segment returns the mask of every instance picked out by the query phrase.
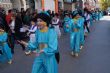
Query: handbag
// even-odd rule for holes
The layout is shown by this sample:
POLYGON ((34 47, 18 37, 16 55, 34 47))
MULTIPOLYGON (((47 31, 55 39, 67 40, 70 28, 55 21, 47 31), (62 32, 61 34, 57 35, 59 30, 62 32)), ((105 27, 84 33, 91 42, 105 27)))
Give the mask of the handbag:
POLYGON ((55 55, 56 60, 59 65, 60 59, 60 53, 58 52, 56 52, 55 55))

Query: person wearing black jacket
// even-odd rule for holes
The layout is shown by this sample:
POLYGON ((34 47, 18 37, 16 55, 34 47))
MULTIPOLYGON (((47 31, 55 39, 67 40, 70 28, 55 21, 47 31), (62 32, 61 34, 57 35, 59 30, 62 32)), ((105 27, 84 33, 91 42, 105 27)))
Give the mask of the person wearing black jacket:
MULTIPOLYGON (((11 42, 10 43, 11 51, 14 55, 14 51, 15 41, 18 41, 22 39, 22 38, 21 34, 20 29, 22 26, 22 21, 18 16, 12 15, 11 20, 13 20, 9 23, 11 24, 9 25, 11 30, 10 39, 11 42)), ((23 50, 25 50, 25 47, 21 44, 19 45, 21 45, 23 50)))

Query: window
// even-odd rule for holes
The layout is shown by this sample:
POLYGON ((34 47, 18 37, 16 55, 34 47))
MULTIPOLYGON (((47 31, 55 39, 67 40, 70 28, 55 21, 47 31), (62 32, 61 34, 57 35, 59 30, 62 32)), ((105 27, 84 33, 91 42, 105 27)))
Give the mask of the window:
POLYGON ((78 1, 76 0, 64 0, 64 2, 71 3, 78 1))

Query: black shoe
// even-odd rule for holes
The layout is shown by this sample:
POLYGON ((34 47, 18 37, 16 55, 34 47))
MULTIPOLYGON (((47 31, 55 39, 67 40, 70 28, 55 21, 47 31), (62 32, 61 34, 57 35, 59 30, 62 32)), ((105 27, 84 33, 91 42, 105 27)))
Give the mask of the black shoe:
POLYGON ((11 51, 12 54, 14 54, 14 51, 11 51))
POLYGON ((1 56, 3 54, 1 50, 0 51, 1 56))

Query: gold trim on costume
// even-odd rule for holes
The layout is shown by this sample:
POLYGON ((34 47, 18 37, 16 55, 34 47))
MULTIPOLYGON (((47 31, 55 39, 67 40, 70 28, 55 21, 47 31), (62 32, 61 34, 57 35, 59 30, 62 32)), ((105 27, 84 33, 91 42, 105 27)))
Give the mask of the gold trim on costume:
POLYGON ((48 45, 44 43, 40 43, 38 47, 39 47, 40 51, 41 50, 48 47, 48 45))
POLYGON ((1 35, 5 32, 0 32, 0 36, 1 35))
POLYGON ((39 30, 42 32, 47 32, 48 31, 48 27, 44 27, 46 28, 39 30))
POLYGON ((74 32, 78 32, 80 30, 78 28, 74 28, 73 30, 74 32))

